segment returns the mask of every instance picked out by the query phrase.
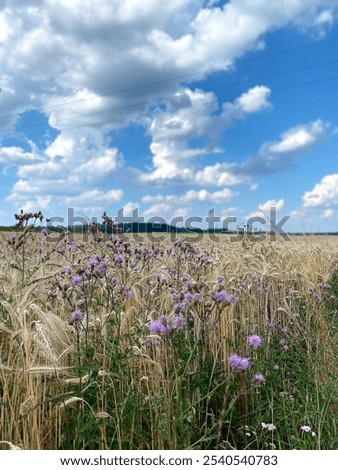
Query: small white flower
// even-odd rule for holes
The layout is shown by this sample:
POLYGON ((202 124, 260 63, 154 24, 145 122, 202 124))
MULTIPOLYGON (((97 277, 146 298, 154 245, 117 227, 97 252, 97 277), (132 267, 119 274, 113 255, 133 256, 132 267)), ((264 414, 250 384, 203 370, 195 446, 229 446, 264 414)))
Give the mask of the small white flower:
POLYGON ((313 436, 311 437, 316 437, 316 433, 312 431, 311 435, 313 436))
POLYGON ((261 425, 263 429, 267 429, 268 431, 272 431, 276 430, 276 426, 272 423, 267 423, 267 424, 263 422, 262 421, 261 425))
POLYGON ((305 432, 310 432, 311 431, 311 427, 307 426, 301 426, 301 430, 305 432))

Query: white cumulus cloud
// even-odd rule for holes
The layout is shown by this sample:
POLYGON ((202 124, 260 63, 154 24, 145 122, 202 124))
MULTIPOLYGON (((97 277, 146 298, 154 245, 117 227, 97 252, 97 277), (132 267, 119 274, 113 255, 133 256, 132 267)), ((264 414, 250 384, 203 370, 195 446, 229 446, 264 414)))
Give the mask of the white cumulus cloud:
POLYGON ((312 190, 306 191, 303 197, 303 201, 304 207, 312 207, 323 206, 331 204, 338 204, 338 174, 335 173, 324 176, 320 182, 316 184, 312 190))

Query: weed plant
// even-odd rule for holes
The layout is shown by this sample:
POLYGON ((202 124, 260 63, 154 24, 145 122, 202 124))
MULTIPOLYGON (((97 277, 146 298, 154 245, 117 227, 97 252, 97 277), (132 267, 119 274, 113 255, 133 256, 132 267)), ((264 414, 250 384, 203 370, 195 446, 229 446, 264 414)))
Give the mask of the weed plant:
POLYGON ((1 233, 0 266, 0 448, 43 449, 338 449, 337 422, 338 391, 337 376, 338 249, 334 238, 296 237, 288 242, 281 240, 256 242, 245 238, 234 244, 225 236, 214 244, 206 237, 195 243, 193 238, 133 239, 132 235, 117 234, 103 236, 95 232, 85 240, 66 233, 50 234, 46 228, 39 232, 26 228, 18 234, 1 233))

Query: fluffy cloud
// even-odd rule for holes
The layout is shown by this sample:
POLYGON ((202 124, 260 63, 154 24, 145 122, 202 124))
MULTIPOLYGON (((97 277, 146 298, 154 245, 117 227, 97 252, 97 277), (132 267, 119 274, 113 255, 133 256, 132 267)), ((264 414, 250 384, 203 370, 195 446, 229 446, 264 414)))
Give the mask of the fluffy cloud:
POLYGON ((100 132, 84 130, 80 132, 63 131, 46 149, 39 157, 38 162, 27 165, 21 165, 18 171, 18 176, 29 181, 32 186, 44 188, 48 185, 55 188, 56 193, 58 188, 63 192, 67 186, 70 193, 91 183, 98 184, 102 178, 106 179, 110 175, 114 173, 116 169, 122 165, 122 157, 116 148, 107 148, 105 140, 100 132))
POLYGON ((308 152, 321 143, 327 138, 328 132, 329 124, 319 119, 318 120, 291 128, 282 134, 280 140, 276 142, 267 142, 262 145, 257 155, 249 159, 237 169, 238 171, 248 175, 266 174, 270 174, 286 170, 292 168, 295 164, 295 159, 299 156, 308 152))
MULTIPOLYGON (((53 120, 61 126, 70 125, 72 115, 75 125, 96 121, 102 124, 120 120, 121 126, 148 110, 146 105, 161 97, 175 92, 181 76, 195 74, 192 78, 202 78, 215 71, 229 69, 239 57, 261 44, 261 36, 274 28, 279 28, 289 23, 308 25, 318 29, 331 23, 338 3, 334 0, 312 0, 311 5, 306 1, 286 0, 280 3, 263 0, 258 2, 233 0, 220 7, 209 4, 207 8, 202 0, 174 0, 167 2, 156 0, 132 0, 62 1, 43 0, 39 2, 28 0, 24 2, 2 2, 4 7, 0 14, 0 57, 2 61, 1 86, 6 93, 1 98, 4 115, 7 108, 11 115, 41 106, 49 117, 53 112, 53 120)), ((259 105, 259 97, 248 96, 241 103, 247 110, 259 105)))
POLYGON ((326 137, 328 125, 321 120, 317 120, 306 125, 301 125, 290 129, 281 135, 281 138, 279 142, 268 144, 261 150, 265 153, 274 154, 292 154, 303 153, 306 151, 311 150, 314 146, 322 141, 326 137))
POLYGON ((334 216, 334 212, 333 209, 325 209, 320 217, 325 219, 329 219, 333 217, 334 216))
POLYGON ((146 210, 143 213, 144 216, 149 217, 159 216, 163 217, 163 215, 166 215, 171 210, 171 206, 170 204, 162 203, 156 203, 151 206, 146 210))
POLYGON ((228 201, 234 197, 234 193, 227 188, 211 193, 204 189, 199 191, 193 190, 188 191, 185 195, 180 198, 180 201, 186 203, 197 202, 195 201, 203 202, 207 202, 218 203, 228 201))
POLYGON ((108 203, 116 201, 120 201, 123 195, 123 190, 111 190, 106 192, 95 189, 86 191, 79 195, 72 197, 66 197, 63 199, 64 203, 68 206, 72 206, 84 203, 89 204, 87 203, 92 201, 99 202, 104 202, 108 203))
POLYGON ((202 170, 194 171, 196 157, 208 153, 218 153, 219 149, 216 144, 222 131, 234 121, 242 118, 249 114, 258 112, 270 106, 268 99, 270 94, 269 88, 262 86, 256 86, 244 93, 232 103, 223 103, 221 111, 216 96, 212 93, 197 89, 193 91, 187 88, 177 92, 164 110, 158 111, 149 126, 149 133, 152 137, 150 148, 153 155, 154 170, 141 176, 141 182, 158 182, 168 179, 177 181, 194 182, 200 185, 209 184, 217 185, 232 184, 237 184, 241 181, 240 177, 233 176, 227 166, 218 164, 206 167, 202 170), (206 137, 204 147, 190 147, 190 139, 206 137))
POLYGON ((313 189, 304 193, 303 197, 303 201, 304 207, 316 207, 328 205, 333 204, 338 204, 338 174, 337 173, 333 174, 327 175, 318 183, 317 183, 313 189))
POLYGON ((265 108, 269 108, 271 105, 268 100, 270 95, 271 91, 268 87, 264 86, 256 86, 248 90, 248 92, 242 94, 235 102, 235 106, 238 110, 248 114, 258 112, 265 108))
POLYGON ((253 212, 249 215, 248 214, 247 219, 252 218, 258 217, 263 218, 267 220, 269 220, 270 214, 272 209, 276 210, 276 211, 280 210, 284 207, 285 203, 284 199, 275 200, 277 199, 270 199, 265 202, 258 205, 258 210, 253 212))
POLYGON ((31 152, 25 152, 22 148, 15 146, 9 147, 0 147, 0 163, 6 166, 14 166, 33 163, 41 160, 41 158, 35 151, 31 152))
POLYGON ((195 163, 199 156, 218 153, 218 138, 221 132, 235 120, 270 107, 270 89, 259 83, 230 103, 219 103, 216 94, 180 84, 203 79, 215 72, 230 70, 239 58, 247 52, 261 47, 264 34, 287 25, 300 25, 320 32, 331 25, 338 6, 338 0, 298 0, 271 1, 231 0, 218 7, 219 2, 199 0, 172 0, 168 2, 157 0, 59 0, 20 0, 14 1, 2 0, 0 15, 0 52, 1 68, 0 87, 1 125, 0 138, 3 144, 0 154, 0 164, 17 167, 18 180, 8 198, 9 202, 34 201, 39 197, 50 197, 51 205, 65 197, 74 198, 95 190, 99 208, 101 192, 118 191, 117 174, 123 171, 122 156, 110 133, 134 124, 139 125, 150 136, 151 168, 146 171, 139 170, 138 181, 144 184, 178 183, 194 185, 232 186, 246 182, 251 175, 273 172, 292 166, 296 154, 313 148, 323 136, 320 122, 312 128, 304 127, 281 137, 280 141, 270 143, 242 167, 217 162, 202 168, 195 163), (45 120, 41 126, 37 123, 34 131, 40 150, 27 151, 26 127, 21 122, 27 113, 38 110, 45 120), (4 137, 12 136, 15 125, 23 142, 22 149, 17 143, 11 147, 3 142, 4 137), (48 137, 42 136, 46 120, 52 131, 48 137))
POLYGON ((225 163, 215 163, 217 164, 205 166, 202 170, 197 171, 195 175, 195 180, 196 184, 203 186, 232 186, 241 184, 246 181, 245 176, 240 175, 236 175, 232 170, 236 170, 236 165, 233 165, 225 163))

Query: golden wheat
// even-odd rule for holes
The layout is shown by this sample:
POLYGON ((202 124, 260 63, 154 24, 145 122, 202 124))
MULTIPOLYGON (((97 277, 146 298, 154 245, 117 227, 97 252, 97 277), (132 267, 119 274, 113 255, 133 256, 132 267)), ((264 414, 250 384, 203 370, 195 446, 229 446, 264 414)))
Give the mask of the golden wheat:
MULTIPOLYGON (((89 374, 79 377, 75 374, 77 333, 80 342, 86 339, 70 322, 70 311, 65 304, 48 295, 51 280, 61 276, 64 267, 56 253, 52 253, 46 263, 39 265, 37 251, 38 241, 30 241, 28 262, 40 266, 31 275, 29 282, 24 282, 19 270, 12 267, 18 262, 15 258, 32 229, 28 229, 19 236, 14 247, 16 254, 8 250, 6 238, 3 233, 1 240, 0 278, 2 282, 1 297, 0 342, 1 442, 13 449, 48 449, 59 448, 62 442, 62 429, 67 419, 66 408, 73 406, 88 406, 95 418, 111 419, 105 408, 105 397, 100 395, 100 384, 109 383, 112 395, 128 393, 109 371, 110 359, 103 351, 101 368, 96 379, 98 386, 98 401, 96 410, 80 397, 68 395, 70 385, 85 386, 90 379, 89 374)), ((328 280, 329 276, 338 268, 338 245, 334 237, 294 237, 290 242, 280 241, 255 243, 247 239, 234 244, 226 236, 217 244, 204 239, 199 242, 200 249, 209 251, 214 263, 200 272, 195 279, 199 286, 211 288, 218 276, 224 276, 227 291, 235 294, 240 282, 246 283, 238 304, 227 307, 225 312, 217 313, 214 309, 209 319, 210 325, 218 323, 218 328, 210 328, 209 347, 216 360, 227 368, 227 358, 232 351, 230 339, 240 347, 245 347, 245 337, 253 332, 267 331, 270 323, 286 326, 292 324, 295 332, 300 333, 312 328, 314 317, 318 326, 318 340, 324 348, 331 345, 324 314, 320 308, 309 308, 306 316, 299 315, 299 299, 307 297, 308 289, 328 280), (265 285, 260 293, 257 285, 265 285)), ((119 271, 119 282, 129 282, 134 296, 125 299, 119 314, 119 333, 136 331, 151 320, 163 315, 173 315, 171 298, 164 293, 157 295, 156 286, 150 282, 156 274, 166 275, 173 259, 169 255, 160 258, 141 273, 119 271)), ((141 341, 133 346, 133 355, 130 361, 131 379, 137 383, 146 400, 150 400, 162 393, 169 404, 173 391, 165 378, 164 370, 172 360, 170 348, 146 345, 141 341)), ((108 339, 108 320, 117 313, 99 306, 88 313, 88 333, 104 341, 108 339)), ((199 320, 194 323, 194 334, 198 337, 202 334, 203 324, 199 320)), ((208 313, 210 298, 202 298, 202 311, 208 313)), ((82 307, 84 300, 79 290, 74 308, 82 307)), ((161 436, 154 431, 154 446, 163 444, 161 436)), ((87 256, 96 254, 96 248, 89 245, 85 246, 87 256)), ((163 343, 163 338, 149 334, 147 340, 163 343)), ((76 266, 78 253, 70 253, 69 260, 76 266)), ((122 349, 129 346, 127 336, 119 342, 122 349)), ((109 250, 102 245, 103 255, 109 260, 109 250)), ((124 430, 117 428, 122 443, 124 430)), ((308 355, 313 346, 309 340, 308 355)), ((330 367, 330 357, 324 367, 330 367)), ((100 287, 104 296, 104 284, 100 287)))

